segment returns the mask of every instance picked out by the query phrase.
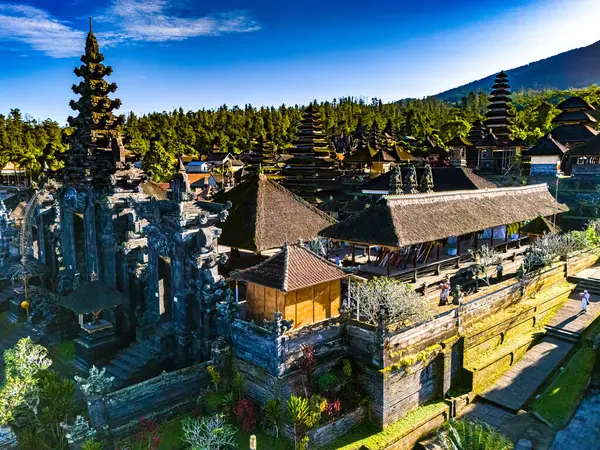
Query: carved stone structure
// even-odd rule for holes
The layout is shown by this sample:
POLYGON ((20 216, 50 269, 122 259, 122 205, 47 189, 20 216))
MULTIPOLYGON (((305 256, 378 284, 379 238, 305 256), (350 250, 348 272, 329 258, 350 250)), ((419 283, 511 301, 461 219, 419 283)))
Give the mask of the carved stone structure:
POLYGON ((102 64, 103 58, 91 29, 86 41, 86 50, 81 59, 84 64, 75 73, 84 79, 73 90, 82 97, 70 105, 80 113, 69 121, 76 129, 66 158, 62 184, 50 193, 51 182, 46 181, 32 203, 29 227, 23 227, 23 236, 30 241, 23 251, 31 253, 50 269, 50 280, 58 280, 52 290, 69 300, 68 305, 85 303, 87 309, 69 308, 80 315, 80 322, 106 323, 124 350, 117 354, 119 345, 106 355, 107 346, 102 346, 102 355, 94 355, 93 347, 78 355, 79 367, 87 370, 91 364, 112 360, 106 371, 115 377, 115 387, 121 387, 156 375, 165 369, 174 369, 208 359, 211 339, 216 335, 219 322, 217 304, 232 299, 216 269, 221 257, 217 253, 216 239, 221 232, 216 225, 228 217, 225 205, 194 201, 183 163, 178 162, 168 198, 157 199, 155 187, 142 170, 136 168, 127 158, 115 126, 122 120, 111 113, 121 103, 106 96, 117 89, 102 79, 113 71, 102 64), (123 302, 106 304, 115 289, 127 299, 123 302), (79 292, 87 298, 76 299, 79 292))

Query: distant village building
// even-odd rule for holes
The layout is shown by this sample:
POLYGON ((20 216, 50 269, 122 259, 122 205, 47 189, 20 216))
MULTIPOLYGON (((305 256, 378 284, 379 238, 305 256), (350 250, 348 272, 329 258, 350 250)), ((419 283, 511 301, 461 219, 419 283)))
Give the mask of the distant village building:
POLYGON ((1 169, 1 185, 8 187, 25 188, 30 185, 30 178, 25 169, 16 164, 17 163, 9 162, 1 169))
POLYGON ((207 162, 205 161, 191 161, 185 165, 186 170, 188 174, 195 173, 207 173, 209 170, 209 166, 207 162))

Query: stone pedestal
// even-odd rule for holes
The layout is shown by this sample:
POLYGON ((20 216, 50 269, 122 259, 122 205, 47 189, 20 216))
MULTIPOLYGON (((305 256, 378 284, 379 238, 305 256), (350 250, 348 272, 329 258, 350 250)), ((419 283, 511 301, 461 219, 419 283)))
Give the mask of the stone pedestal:
POLYGON ((9 319, 10 323, 16 323, 25 322, 27 319, 27 311, 23 308, 21 306, 22 299, 19 297, 9 300, 9 319))
POLYGON ((77 369, 83 372, 87 373, 92 366, 101 367, 109 363, 115 356, 119 350, 120 342, 116 336, 114 326, 109 322, 105 320, 100 320, 96 322, 84 324, 79 338, 75 340, 75 357, 74 364, 77 369))

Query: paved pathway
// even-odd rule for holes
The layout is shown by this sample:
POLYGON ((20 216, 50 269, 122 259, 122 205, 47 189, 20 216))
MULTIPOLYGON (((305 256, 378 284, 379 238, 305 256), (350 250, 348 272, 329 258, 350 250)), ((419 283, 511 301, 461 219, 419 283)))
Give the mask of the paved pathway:
POLYGON ((552 337, 546 336, 516 363, 489 389, 480 396, 486 400, 502 407, 510 411, 516 412, 523 408, 528 401, 562 361, 572 348, 574 344, 552 337))
POLYGON ((473 403, 463 410, 461 414, 466 419, 477 421, 483 421, 496 428, 500 428, 503 422, 515 416, 516 415, 496 405, 480 401, 477 402, 473 403))
POLYGON ((565 450, 569 449, 580 450, 600 450, 600 389, 594 389, 589 391, 579 407, 567 428, 558 432, 552 444, 551 450, 565 450))
POLYGON ((558 330, 573 334, 579 337, 581 334, 600 312, 600 295, 592 295, 588 307, 588 313, 582 314, 581 304, 580 291, 575 289, 563 306, 549 322, 546 326, 548 330, 558 330))

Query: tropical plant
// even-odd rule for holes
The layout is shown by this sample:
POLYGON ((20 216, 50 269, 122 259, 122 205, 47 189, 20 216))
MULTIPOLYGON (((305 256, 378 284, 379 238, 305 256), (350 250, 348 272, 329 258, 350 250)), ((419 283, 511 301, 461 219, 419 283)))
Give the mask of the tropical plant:
POLYGON ((282 426, 283 422, 282 408, 280 399, 276 398, 272 398, 267 401, 263 409, 265 421, 265 427, 274 433, 278 440, 280 427, 282 426))
POLYGON ((19 340, 13 348, 9 349, 4 352, 4 358, 6 374, 6 378, 14 377, 31 378, 41 371, 47 369, 53 363, 47 356, 48 352, 46 348, 33 342, 28 336, 19 340))
POLYGON ((93 439, 87 439, 82 445, 81 450, 103 450, 104 447, 102 443, 97 441, 93 439))
POLYGON ((432 317, 431 308, 426 298, 416 293, 411 285, 385 277, 376 277, 365 283, 351 283, 349 290, 350 308, 357 317, 376 326, 381 321, 388 324, 408 325, 427 320, 432 317))
POLYGON ((325 392, 329 390, 332 386, 336 385, 339 381, 338 377, 332 372, 327 372, 317 377, 317 386, 321 392, 325 392))
POLYGON ((513 450, 513 444, 509 439, 486 424, 464 420, 458 420, 446 424, 439 432, 437 438, 436 448, 440 450, 513 450))
POLYGON ((216 416, 199 419, 187 418, 182 421, 183 440, 190 445, 193 450, 224 450, 238 448, 235 440, 236 428, 226 423, 224 416, 220 415, 214 415, 216 416))
POLYGON ((213 384, 216 393, 218 391, 220 382, 222 377, 221 378, 221 373, 217 370, 215 366, 211 365, 207 366, 207 370, 211 378, 211 381, 213 384))
POLYGON ((307 427, 311 420, 311 413, 308 398, 292 395, 291 395, 287 402, 288 416, 293 425, 295 447, 298 448, 298 443, 304 428, 307 427))
POLYGON ((230 388, 234 397, 237 402, 242 398, 244 390, 244 377, 243 373, 239 372, 235 372, 230 381, 230 388))
POLYGON ((342 367, 343 373, 346 378, 351 378, 352 374, 352 364, 350 360, 348 359, 344 359, 342 362, 342 367))
POLYGON ((243 398, 237 402, 235 407, 233 411, 237 419, 241 423, 242 431, 246 433, 250 431, 257 424, 258 418, 256 408, 249 399, 243 398))
MULTIPOLYGON (((303 345, 301 348, 301 352, 302 354, 298 361, 298 365, 306 380, 306 384, 311 387, 313 383, 314 372, 317 360, 315 354, 314 347, 309 345, 303 345)), ((306 389, 305 385, 305 394, 307 394, 306 389)))

